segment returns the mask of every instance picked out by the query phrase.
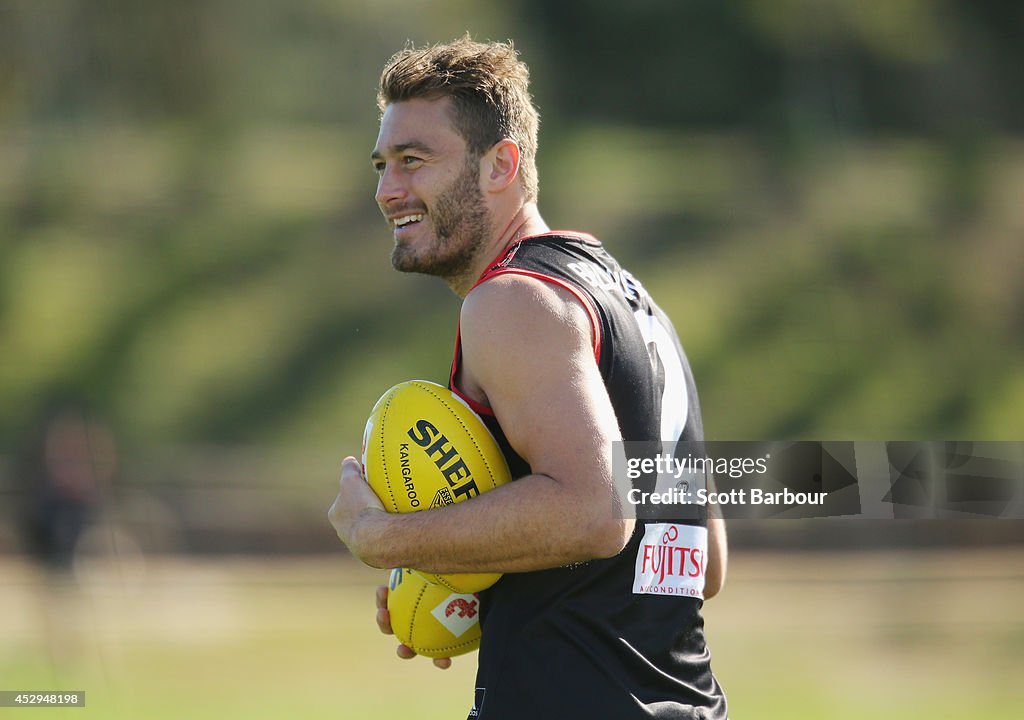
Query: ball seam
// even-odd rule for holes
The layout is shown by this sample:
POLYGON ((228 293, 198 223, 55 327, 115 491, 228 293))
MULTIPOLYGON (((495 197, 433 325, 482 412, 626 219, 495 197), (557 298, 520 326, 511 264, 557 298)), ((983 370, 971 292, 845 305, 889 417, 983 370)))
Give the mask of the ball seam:
POLYGON ((381 413, 379 439, 380 437, 380 457, 382 458, 381 467, 384 474, 385 486, 391 501, 391 512, 398 512, 398 505, 387 468, 386 453, 386 449, 384 441, 385 435, 385 428, 388 412, 392 403, 395 393, 391 393, 387 399, 381 413))

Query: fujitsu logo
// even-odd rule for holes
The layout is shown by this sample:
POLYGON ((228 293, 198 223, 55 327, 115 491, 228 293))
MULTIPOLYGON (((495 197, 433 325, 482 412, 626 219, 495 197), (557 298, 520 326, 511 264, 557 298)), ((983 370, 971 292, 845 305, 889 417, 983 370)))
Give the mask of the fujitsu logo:
POLYGON ((673 545, 679 538, 679 526, 671 525, 662 535, 658 544, 644 544, 642 550, 642 559, 641 572, 646 575, 650 573, 656 577, 658 585, 664 584, 666 575, 671 576, 675 575, 696 578, 704 575, 705 560, 703 551, 699 548, 673 545))
POLYGON ((637 594, 652 594, 703 597, 707 552, 707 531, 705 527, 668 523, 659 523, 646 525, 636 559, 633 591, 637 594))

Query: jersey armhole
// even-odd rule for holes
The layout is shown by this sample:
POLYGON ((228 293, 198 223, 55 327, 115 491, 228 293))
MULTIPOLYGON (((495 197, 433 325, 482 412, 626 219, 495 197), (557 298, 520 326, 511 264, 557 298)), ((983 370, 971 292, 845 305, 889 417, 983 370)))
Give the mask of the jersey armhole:
POLYGON ((458 325, 456 334, 453 360, 449 380, 449 389, 460 399, 464 402, 475 412, 479 415, 495 416, 493 410, 489 407, 478 402, 467 395, 457 387, 455 379, 461 358, 461 324, 458 325))

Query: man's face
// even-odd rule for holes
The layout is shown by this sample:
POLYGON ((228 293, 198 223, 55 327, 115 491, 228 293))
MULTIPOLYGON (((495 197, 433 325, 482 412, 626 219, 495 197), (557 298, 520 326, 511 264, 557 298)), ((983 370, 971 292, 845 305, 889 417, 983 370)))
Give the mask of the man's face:
POLYGON ((465 141, 451 125, 449 99, 433 100, 416 99, 389 105, 384 112, 372 162, 379 176, 376 199, 394 234, 393 267, 404 272, 416 272, 451 278, 465 274, 472 264, 478 250, 489 238, 491 231, 490 217, 480 187, 479 159, 469 157, 465 141))

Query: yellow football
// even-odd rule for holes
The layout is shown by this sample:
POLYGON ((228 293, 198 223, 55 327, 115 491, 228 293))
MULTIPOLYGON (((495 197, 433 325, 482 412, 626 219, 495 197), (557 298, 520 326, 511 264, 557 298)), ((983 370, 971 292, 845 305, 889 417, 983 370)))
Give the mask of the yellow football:
POLYGON ((473 594, 457 594, 444 587, 430 583, 418 573, 409 569, 397 568, 391 571, 387 606, 390 613, 392 629, 399 640, 420 655, 431 657, 450 657, 470 652, 478 648, 481 634, 479 620, 479 601, 473 594))
MULTIPOLYGON (((388 390, 375 405, 367 421, 363 439, 362 460, 364 475, 388 512, 413 512, 464 501, 510 481, 510 472, 500 448, 481 419, 457 396, 445 387, 426 381, 414 380, 401 383, 388 390)), ((488 588, 500 578, 500 573, 446 574, 421 573, 427 581, 438 584, 456 593, 472 593, 488 588)))

